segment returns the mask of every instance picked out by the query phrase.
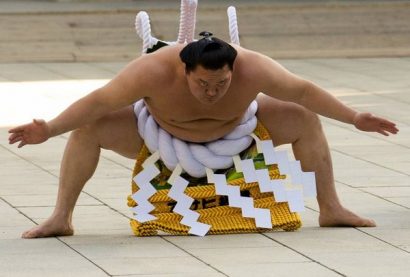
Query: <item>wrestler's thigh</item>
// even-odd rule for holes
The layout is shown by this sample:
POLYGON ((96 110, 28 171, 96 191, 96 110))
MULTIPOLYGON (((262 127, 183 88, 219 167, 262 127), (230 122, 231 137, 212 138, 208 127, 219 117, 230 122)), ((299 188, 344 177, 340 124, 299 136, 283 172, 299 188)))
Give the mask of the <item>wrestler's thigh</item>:
POLYGON ((111 150, 129 158, 134 159, 142 147, 143 141, 141 137, 139 136, 137 128, 137 122, 132 105, 117 111, 109 114, 96 121, 93 125, 93 130, 99 142, 101 148, 111 150))
POLYGON ((301 136, 306 128, 309 118, 313 116, 313 113, 300 105, 290 102, 281 101, 260 93, 257 97, 258 107, 257 115, 258 119, 265 127, 269 133, 275 146, 296 142, 301 136))

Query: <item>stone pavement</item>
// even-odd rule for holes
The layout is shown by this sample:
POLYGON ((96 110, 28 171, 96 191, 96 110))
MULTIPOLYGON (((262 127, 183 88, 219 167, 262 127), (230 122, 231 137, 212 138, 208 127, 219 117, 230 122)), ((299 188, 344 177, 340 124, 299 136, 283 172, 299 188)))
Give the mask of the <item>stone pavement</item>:
POLYGON ((326 59, 280 60, 288 69, 320 84, 346 103, 359 110, 377 113, 398 123, 401 132, 396 136, 385 137, 357 131, 350 126, 327 119, 323 120, 333 155, 337 189, 344 204, 360 214, 375 219, 378 224, 377 228, 319 228, 317 223, 318 207, 314 200, 307 201, 307 210, 301 214, 305 225, 297 232, 194 237, 163 236, 144 238, 134 237, 128 223, 131 213, 126 205, 126 197, 130 192, 130 178, 133 162, 107 151, 103 153, 98 170, 81 195, 74 214, 75 236, 22 241, 20 234, 25 230, 41 222, 51 214, 56 198, 59 164, 68 135, 58 136, 41 145, 18 148, 7 144, 7 128, 37 117, 49 119, 74 100, 108 81, 125 63, 74 63, 3 64, 0 68, 0 276, 250 276, 340 276, 407 276, 410 269, 410 90, 410 58, 380 58, 376 59, 326 59))
MULTIPOLYGON (((378 58, 282 59, 278 61, 293 72, 318 83, 346 103, 359 110, 372 112, 397 122, 401 133, 390 137, 360 132, 345 124, 323 118, 323 124, 332 152, 338 192, 344 204, 359 214, 375 219, 378 224, 377 228, 319 228, 317 223, 318 207, 314 200, 307 200, 307 210, 301 214, 304 226, 296 232, 285 232, 197 237, 162 236, 142 238, 133 237, 128 221, 131 213, 126 205, 126 197, 130 192, 132 161, 104 150, 96 174, 82 192, 74 216, 75 236, 30 240, 19 239, 22 232, 41 222, 49 216, 55 205, 60 162, 68 134, 56 137, 43 144, 19 149, 7 144, 8 128, 35 118, 51 119, 69 104, 112 78, 140 48, 132 30, 126 29, 128 40, 122 40, 125 47, 117 51, 115 45, 106 45, 100 51, 91 44, 89 48, 78 42, 99 32, 96 15, 83 24, 78 14, 85 6, 66 4, 63 10, 52 3, 41 6, 31 5, 1 1, 0 6, 0 90, 0 276, 226 276, 407 276, 410 269, 410 78, 410 57, 394 58, 392 53, 410 53, 407 42, 409 25, 404 16, 408 11, 406 1, 392 1, 397 4, 382 4, 377 17, 363 7, 355 10, 356 21, 348 20, 344 23, 351 26, 367 17, 367 23, 350 36, 346 33, 338 38, 360 37, 366 34, 365 30, 379 38, 373 48, 388 49, 376 55, 365 47, 361 53, 365 56, 391 56, 378 58), (31 26, 38 32, 29 39, 16 42, 15 32, 27 34, 31 26), (71 37, 65 42, 62 30, 71 26, 71 37), (68 46, 76 35, 81 38, 74 47, 68 46), (401 5, 402 10, 394 16, 394 5, 401 5), (44 18, 29 15, 43 12, 44 18), (66 25, 67 16, 74 25, 66 25), (61 53, 75 53, 64 58, 61 53), (85 29, 76 28, 79 21, 85 29), (70 62, 75 60, 90 61, 74 63, 70 62), (67 9, 73 9, 72 14, 67 14, 67 9), (99 60, 105 54, 107 59, 99 60)), ((249 36, 248 46, 268 51, 273 44, 275 31, 261 36, 264 40, 249 36)), ((114 16, 113 7, 107 3, 98 7, 106 19, 116 18, 108 29, 123 26, 114 24, 120 17, 114 16)), ((315 41, 306 37, 309 27, 298 21, 290 30, 303 30, 300 43, 315 41)), ((259 12, 253 7, 247 28, 261 28, 258 21, 251 21, 259 12)), ((332 44, 325 46, 335 50, 338 57, 346 57, 343 47, 336 47, 332 44)), ((125 2, 118 13, 131 17, 135 15, 127 7, 125 2)), ((324 40, 342 20, 330 22, 324 40)), ((164 23, 175 20, 176 9, 166 17, 161 17, 164 23)), ((169 6, 157 6, 156 12, 165 14, 169 6)), ((214 1, 209 1, 207 15, 212 16, 214 1)), ((299 18, 312 19, 311 8, 299 18)), ((285 56, 277 48, 275 53, 267 52, 276 58, 285 56)), ((285 6, 281 11, 283 21, 290 13, 285 6)), ((330 55, 321 47, 316 53, 325 57, 330 55)), ((95 14, 95 5, 90 5, 88 14, 95 14)), ((314 45, 306 51, 313 54, 314 45)), ((247 1, 238 1, 244 8, 247 1)), ((358 49, 346 47, 357 54, 358 49)), ((157 28, 167 28, 162 23, 157 28)), ((260 0, 252 3, 270 2, 260 0)), ((166 1, 155 1, 165 5, 166 1)), ((300 57, 293 52, 292 57, 300 57)))

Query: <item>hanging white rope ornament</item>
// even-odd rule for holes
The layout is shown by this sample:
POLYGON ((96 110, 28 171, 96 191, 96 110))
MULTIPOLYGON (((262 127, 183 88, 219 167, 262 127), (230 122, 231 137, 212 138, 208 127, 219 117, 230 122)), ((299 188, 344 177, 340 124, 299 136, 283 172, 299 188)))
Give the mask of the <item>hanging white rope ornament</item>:
POLYGON ((240 45, 239 38, 239 34, 237 21, 236 8, 232 6, 230 6, 227 10, 229 25, 229 31, 231 42, 235 44, 240 45))
POLYGON ((196 17, 197 3, 198 5, 197 0, 187 0, 189 7, 188 12, 187 29, 186 27, 185 41, 188 43, 192 42, 194 39, 195 33, 196 17))
POLYGON ((139 36, 143 41, 142 53, 146 53, 148 48, 150 48, 159 41, 151 35, 151 29, 150 22, 148 14, 144 11, 142 11, 137 14, 135 22, 135 27, 136 31, 139 36))
POLYGON ((146 108, 143 99, 134 104, 134 111, 138 121, 138 127, 139 133, 151 153, 159 151, 161 159, 164 163, 166 167, 172 171, 179 163, 186 172, 193 177, 199 178, 206 176, 206 168, 215 169, 223 169, 231 167, 233 164, 232 156, 237 155, 248 147, 253 141, 251 135, 256 127, 257 123, 256 115, 257 107, 257 102, 253 101, 242 118, 241 122, 234 130, 224 137, 218 140, 203 144, 192 143, 181 140, 173 136, 159 126, 155 121, 146 108))
POLYGON ((185 39, 188 21, 189 10, 189 6, 187 2, 189 0, 183 0, 181 1, 180 16, 179 32, 178 34, 177 43, 181 44, 185 43, 185 39))

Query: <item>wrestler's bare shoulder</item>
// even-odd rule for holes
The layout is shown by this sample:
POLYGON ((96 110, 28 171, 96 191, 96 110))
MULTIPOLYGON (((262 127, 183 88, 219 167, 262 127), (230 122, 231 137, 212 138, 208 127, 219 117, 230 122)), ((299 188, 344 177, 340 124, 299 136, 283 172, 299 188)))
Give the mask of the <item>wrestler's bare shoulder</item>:
POLYGON ((269 56, 250 50, 242 48, 239 48, 237 61, 235 61, 235 72, 239 77, 239 81, 242 88, 246 88, 248 91, 252 91, 256 90, 264 93, 270 96, 287 101, 292 101, 296 99, 290 98, 287 95, 289 91, 303 90, 306 83, 303 79, 298 77, 284 68, 283 66, 269 56), (242 83, 247 83, 247 87, 242 83))
POLYGON ((176 61, 180 61, 179 54, 183 48, 184 48, 185 44, 175 44, 177 45, 172 45, 163 47, 159 49, 154 52, 144 55, 143 55, 147 60, 148 61, 156 64, 157 65, 159 63, 167 69, 171 69, 176 65, 176 61))
POLYGON ((179 53, 182 49, 184 45, 180 44, 176 45, 163 47, 152 53, 142 55, 131 62, 124 70, 127 76, 137 78, 142 81, 142 80, 146 80, 152 85, 156 86, 160 86, 164 84, 168 84, 170 81, 175 80, 175 73, 177 72, 177 68, 181 67, 181 62, 179 57, 179 53), (158 82, 159 79, 162 82, 158 82))
POLYGON ((261 72, 268 67, 272 70, 278 70, 280 66, 277 62, 270 57, 258 52, 244 48, 239 46, 235 46, 236 50, 238 51, 238 55, 235 64, 239 74, 253 78, 257 77, 257 75, 261 76, 261 72))

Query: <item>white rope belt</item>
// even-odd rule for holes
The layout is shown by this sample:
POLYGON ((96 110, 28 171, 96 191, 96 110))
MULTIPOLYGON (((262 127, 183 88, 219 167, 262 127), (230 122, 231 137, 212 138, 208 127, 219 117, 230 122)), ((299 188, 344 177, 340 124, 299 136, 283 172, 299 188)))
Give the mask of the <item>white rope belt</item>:
POLYGON ((134 103, 134 111, 138 121, 138 130, 146 145, 151 153, 158 151, 161 159, 167 168, 173 171, 178 163, 190 175, 197 178, 206 176, 206 167, 214 170, 230 168, 233 164, 233 156, 237 155, 248 147, 252 142, 253 138, 250 136, 256 127, 257 123, 256 113, 257 109, 257 102, 253 101, 248 108, 239 125, 231 132, 222 138, 218 140, 202 144, 187 142, 177 138, 170 134, 159 126, 147 109, 143 100, 134 103))

